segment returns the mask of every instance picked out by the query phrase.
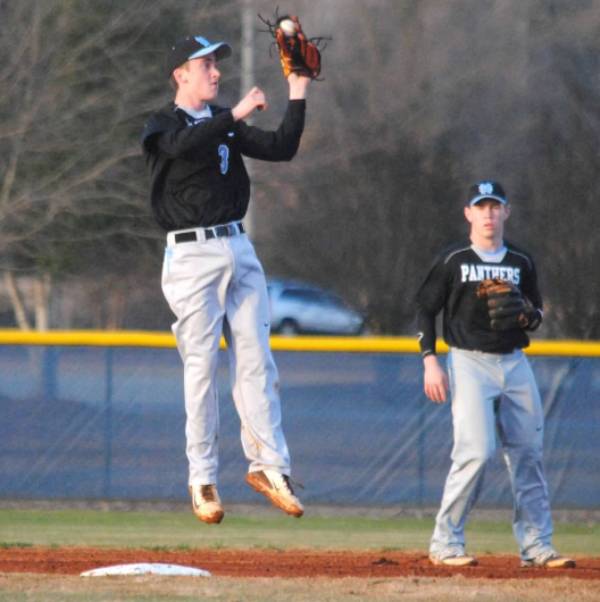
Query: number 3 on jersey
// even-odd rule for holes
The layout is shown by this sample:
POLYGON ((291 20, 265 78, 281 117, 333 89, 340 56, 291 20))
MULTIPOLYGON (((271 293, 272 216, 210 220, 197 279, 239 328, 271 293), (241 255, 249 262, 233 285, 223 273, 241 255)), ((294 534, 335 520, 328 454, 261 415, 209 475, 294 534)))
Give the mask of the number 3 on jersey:
POLYGON ((229 166, 229 150, 228 146, 224 144, 220 144, 218 148, 218 154, 220 158, 220 168, 221 174, 225 175, 227 173, 229 166))

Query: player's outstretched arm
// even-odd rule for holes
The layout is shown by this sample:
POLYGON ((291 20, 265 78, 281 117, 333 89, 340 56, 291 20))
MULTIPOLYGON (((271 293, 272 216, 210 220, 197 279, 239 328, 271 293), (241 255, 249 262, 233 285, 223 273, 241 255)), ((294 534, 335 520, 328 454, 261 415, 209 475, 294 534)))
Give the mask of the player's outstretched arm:
POLYGON ((442 403, 446 402, 449 385, 447 374, 440 365, 436 355, 428 355, 423 359, 424 365, 424 389, 425 393, 430 400, 436 403, 442 403))
POLYGON ((300 100, 306 98, 308 86, 312 80, 309 77, 292 72, 287 78, 289 86, 289 100, 300 100))

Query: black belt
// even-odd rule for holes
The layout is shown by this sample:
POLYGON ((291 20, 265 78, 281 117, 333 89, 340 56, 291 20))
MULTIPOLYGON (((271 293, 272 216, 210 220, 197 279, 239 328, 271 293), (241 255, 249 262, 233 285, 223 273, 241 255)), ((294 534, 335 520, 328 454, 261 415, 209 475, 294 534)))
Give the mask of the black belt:
MULTIPOLYGON (((235 223, 205 228, 200 228, 198 229, 204 233, 204 240, 209 240, 214 238, 234 236, 245 232, 243 224, 240 222, 235 223)), ((176 243, 198 241, 198 235, 196 230, 190 230, 188 231, 175 233, 174 238, 176 243)))

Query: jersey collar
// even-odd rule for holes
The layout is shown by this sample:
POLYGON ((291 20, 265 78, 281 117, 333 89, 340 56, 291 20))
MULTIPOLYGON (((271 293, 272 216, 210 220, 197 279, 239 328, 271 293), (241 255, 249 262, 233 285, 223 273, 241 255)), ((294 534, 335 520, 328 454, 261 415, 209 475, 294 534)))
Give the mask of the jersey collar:
POLYGON ((203 109, 199 111, 194 109, 175 105, 175 110, 181 110, 195 122, 200 121, 204 119, 210 119, 212 116, 212 112, 210 106, 207 104, 203 109))
POLYGON ((490 263, 499 263, 503 260, 505 256, 507 251, 507 247, 503 244, 499 249, 493 252, 490 252, 480 249, 471 243, 471 248, 479 257, 483 261, 490 263))

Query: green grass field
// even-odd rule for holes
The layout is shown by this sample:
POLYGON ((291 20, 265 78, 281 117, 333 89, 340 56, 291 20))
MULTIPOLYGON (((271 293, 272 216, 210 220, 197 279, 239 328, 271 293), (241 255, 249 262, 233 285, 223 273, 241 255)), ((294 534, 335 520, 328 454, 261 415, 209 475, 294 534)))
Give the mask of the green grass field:
MULTIPOLYGON (((203 525, 189 512, 129 512, 82 510, 54 510, 0 509, 0 545, 7 546, 18 544, 32 545, 164 548, 273 548, 277 549, 300 548, 426 550, 434 519, 401 518, 319 517, 306 516, 301 519, 294 519, 275 512, 271 515, 257 517, 228 514, 221 525, 203 525)), ((468 525, 467 536, 470 550, 474 553, 517 553, 509 522, 503 521, 473 521, 468 525)), ((564 554, 600 556, 600 523, 556 523, 554 543, 564 554)))

